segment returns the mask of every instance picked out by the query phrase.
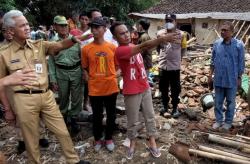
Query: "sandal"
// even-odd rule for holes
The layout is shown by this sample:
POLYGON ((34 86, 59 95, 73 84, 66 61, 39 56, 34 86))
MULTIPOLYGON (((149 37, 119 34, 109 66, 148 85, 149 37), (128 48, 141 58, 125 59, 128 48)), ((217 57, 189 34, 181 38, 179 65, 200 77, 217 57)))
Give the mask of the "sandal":
POLYGON ((148 148, 151 154, 156 158, 160 157, 161 155, 161 153, 159 149, 158 148, 154 148, 150 147, 148 148))
POLYGON ((130 147, 127 152, 127 154, 126 158, 130 160, 133 158, 134 153, 134 149, 130 149, 130 147))

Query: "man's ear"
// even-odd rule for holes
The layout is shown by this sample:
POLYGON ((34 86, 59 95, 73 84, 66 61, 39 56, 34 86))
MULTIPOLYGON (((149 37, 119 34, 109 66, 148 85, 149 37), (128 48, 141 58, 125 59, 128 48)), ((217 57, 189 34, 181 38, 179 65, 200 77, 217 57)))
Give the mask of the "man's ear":
POLYGON ((14 35, 14 27, 10 27, 6 30, 12 35, 14 35))

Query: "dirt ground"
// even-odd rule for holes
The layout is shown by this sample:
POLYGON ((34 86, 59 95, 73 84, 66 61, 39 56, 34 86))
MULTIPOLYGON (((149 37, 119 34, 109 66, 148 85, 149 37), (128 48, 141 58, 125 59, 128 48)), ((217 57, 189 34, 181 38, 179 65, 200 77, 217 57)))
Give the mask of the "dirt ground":
MULTIPOLYGON (((145 129, 141 129, 138 136, 136 150, 133 160, 126 160, 126 152, 127 148, 125 143, 126 137, 126 116, 124 115, 117 114, 117 121, 118 127, 115 132, 114 139, 116 146, 114 152, 109 152, 104 146, 99 153, 94 152, 93 146, 92 125, 88 122, 80 122, 81 128, 81 132, 75 137, 73 139, 75 147, 81 159, 87 160, 94 164, 120 164, 124 163, 139 164, 179 164, 183 163, 168 152, 168 151, 172 143, 181 142, 189 145, 196 150, 197 144, 208 145, 209 147, 218 148, 220 145, 215 144, 208 141, 207 133, 215 133, 223 136, 228 135, 220 132, 215 132, 210 129, 214 121, 214 114, 212 109, 203 112, 199 100, 202 94, 191 95, 191 99, 195 100, 195 104, 189 101, 190 99, 190 94, 186 94, 191 90, 192 92, 196 85, 202 86, 196 80, 202 80, 203 76, 199 77, 198 78, 197 73, 192 75, 191 69, 198 72, 194 64, 198 63, 199 69, 201 61, 206 62, 202 57, 200 60, 190 62, 191 68, 182 74, 182 85, 183 89, 181 94, 183 103, 181 108, 182 114, 178 119, 169 118, 165 118, 159 115, 159 111, 162 107, 159 96, 156 96, 157 83, 152 90, 154 108, 157 127, 159 134, 157 141, 158 147, 160 147, 161 153, 162 154, 160 158, 154 158, 147 149, 147 139, 145 129), (193 112, 195 117, 190 118, 186 113, 187 109, 193 112), (191 103, 195 106, 190 108, 191 103)), ((8 164, 27 164, 27 155, 25 152, 17 156, 17 136, 15 128, 8 125, 2 120, 0 118, 0 149, 6 156, 8 164)), ((41 149, 41 158, 42 164, 64 164, 66 163, 61 150, 60 145, 54 135, 47 130, 44 132, 51 143, 48 149, 41 149)), ((234 127, 229 133, 233 135, 237 134, 242 134, 242 122, 250 113, 247 108, 239 108, 236 112, 234 122, 234 127)), ((207 158, 194 157, 191 163, 195 164, 216 163, 221 164, 222 162, 206 159, 207 158)), ((117 106, 124 107, 123 98, 120 94, 117 102, 117 106)), ((238 95, 236 99, 243 104, 247 102, 238 95)), ((221 146, 225 150, 231 150, 229 147, 221 146)), ((185 68, 189 68, 187 65, 185 68)))
MULTIPOLYGON (((160 117, 158 111, 161 106, 159 98, 156 99, 154 99, 154 106, 156 113, 156 118, 159 135, 157 142, 162 154, 160 158, 154 158, 149 152, 146 145, 147 143, 145 129, 140 130, 139 136, 137 142, 136 150, 133 160, 126 160, 126 146, 124 146, 124 141, 126 138, 126 115, 117 115, 117 122, 119 126, 115 133, 114 138, 116 147, 113 153, 109 152, 104 146, 99 153, 94 152, 93 148, 92 125, 87 122, 81 123, 81 132, 74 138, 73 138, 75 146, 81 159, 87 160, 94 164, 99 164, 103 163, 112 164, 128 163, 139 164, 175 164, 182 163, 169 153, 168 150, 171 144, 180 141, 184 143, 192 145, 195 143, 199 143, 208 144, 208 142, 200 132, 195 132, 189 133, 187 129, 191 123, 197 125, 198 123, 204 127, 209 129, 212 123, 208 112, 204 114, 200 108, 194 109, 201 120, 197 121, 190 121, 184 113, 179 119, 167 118, 160 117)), ((27 163, 27 156, 26 151, 20 155, 17 155, 16 147, 17 143, 15 129, 2 122, 0 129, 0 147, 8 159, 8 164, 23 164, 27 163)), ((43 164, 47 163, 50 164, 64 164, 65 160, 60 149, 60 145, 54 136, 50 132, 46 131, 50 144, 49 148, 45 149, 41 149, 41 160, 43 164)), ((195 158, 191 163, 220 163, 218 162, 199 158, 195 158)), ((122 106, 122 95, 119 98, 118 104, 122 106)))

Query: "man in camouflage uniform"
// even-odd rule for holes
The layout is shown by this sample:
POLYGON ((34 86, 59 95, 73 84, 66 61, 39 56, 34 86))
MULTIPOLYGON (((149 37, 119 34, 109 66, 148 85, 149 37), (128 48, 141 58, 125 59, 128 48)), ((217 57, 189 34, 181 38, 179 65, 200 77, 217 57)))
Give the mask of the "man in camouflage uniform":
MULTIPOLYGON (((49 61, 49 69, 50 83, 54 91, 58 89, 59 97, 59 107, 66 120, 66 124, 68 119, 69 119, 71 127, 71 134, 75 134, 79 131, 79 127, 76 124, 76 120, 78 115, 82 108, 82 101, 83 97, 82 92, 82 72, 81 68, 80 49, 80 44, 76 42, 76 44, 69 48, 61 51, 55 56, 50 56, 49 61)), ((56 41, 60 41, 67 38, 71 38, 73 36, 69 34, 68 23, 64 16, 56 16, 54 19, 54 27, 57 33, 57 35, 51 40, 56 41)))

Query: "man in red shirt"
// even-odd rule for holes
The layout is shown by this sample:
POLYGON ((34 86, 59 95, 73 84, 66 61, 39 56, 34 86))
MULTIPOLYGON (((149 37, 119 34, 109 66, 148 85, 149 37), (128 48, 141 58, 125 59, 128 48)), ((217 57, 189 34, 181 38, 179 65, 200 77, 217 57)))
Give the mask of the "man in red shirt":
POLYGON ((123 91, 126 111, 128 123, 127 127, 128 137, 130 140, 130 147, 128 151, 127 158, 132 160, 133 156, 135 147, 135 139, 137 136, 137 126, 139 123, 139 110, 141 109, 144 117, 146 126, 147 134, 149 137, 149 150, 154 157, 160 157, 161 154, 159 148, 158 150, 155 140, 156 135, 157 137, 157 132, 154 115, 155 115, 152 102, 151 91, 147 79, 147 77, 143 62, 143 59, 140 53, 145 50, 151 49, 152 48, 163 42, 172 41, 176 39, 176 33, 166 35, 166 36, 156 39, 144 42, 144 43, 137 45, 130 44, 131 41, 130 34, 127 28, 123 23, 119 22, 114 22, 110 29, 114 37, 120 45, 116 50, 115 55, 118 61, 122 74, 124 83, 123 86, 123 91))

